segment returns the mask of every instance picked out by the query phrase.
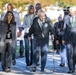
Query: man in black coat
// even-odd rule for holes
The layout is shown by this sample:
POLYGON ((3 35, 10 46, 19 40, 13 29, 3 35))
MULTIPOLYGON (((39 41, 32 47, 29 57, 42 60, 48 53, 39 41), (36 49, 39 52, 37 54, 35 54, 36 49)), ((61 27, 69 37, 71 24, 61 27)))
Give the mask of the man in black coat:
POLYGON ((75 71, 76 57, 76 7, 70 7, 69 12, 70 10, 70 16, 68 15, 64 17, 64 31, 65 33, 63 37, 64 40, 62 41, 63 45, 65 42, 67 45, 67 54, 68 64, 69 72, 67 73, 73 73, 75 71))
MULTIPOLYGON (((47 16, 46 18, 44 11, 43 10, 39 10, 38 13, 38 17, 35 18, 31 27, 29 31, 29 35, 28 39, 30 40, 30 37, 33 33, 34 37, 34 49, 33 60, 34 58, 33 63, 33 68, 32 69, 35 73, 36 69, 37 64, 36 66, 38 58, 39 54, 39 47, 41 50, 41 71, 45 71, 44 70, 46 63, 47 58, 48 46, 49 38, 48 40, 49 36, 49 32, 52 34, 53 34, 52 22, 51 21, 47 16)), ((54 39, 53 36, 54 35, 52 35, 52 39, 54 39)))

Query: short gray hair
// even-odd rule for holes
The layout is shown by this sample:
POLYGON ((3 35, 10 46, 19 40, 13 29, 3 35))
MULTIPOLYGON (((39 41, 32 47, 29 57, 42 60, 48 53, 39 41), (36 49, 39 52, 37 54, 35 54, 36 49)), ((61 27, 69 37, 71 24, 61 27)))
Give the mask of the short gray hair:
POLYGON ((75 12, 76 11, 76 7, 74 6, 73 6, 69 8, 69 11, 71 11, 75 12))
POLYGON ((39 11, 38 9, 38 16, 42 13, 46 14, 45 13, 41 8, 39 11))

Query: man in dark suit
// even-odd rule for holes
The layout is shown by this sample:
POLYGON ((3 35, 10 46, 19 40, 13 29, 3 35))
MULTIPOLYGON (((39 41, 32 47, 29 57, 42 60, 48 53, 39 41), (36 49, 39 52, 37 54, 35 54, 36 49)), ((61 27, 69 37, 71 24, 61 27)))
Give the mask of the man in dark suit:
POLYGON ((64 34, 63 39, 64 39, 62 42, 63 44, 66 43, 67 46, 67 59, 68 59, 68 68, 69 68, 69 72, 68 73, 73 73, 75 71, 75 64, 76 64, 76 7, 70 7, 69 11, 70 11, 70 16, 68 15, 64 17, 64 32, 66 33, 64 34), (64 41, 64 40, 66 40, 64 41))
MULTIPOLYGON (((48 40, 49 36, 49 31, 52 35, 53 33, 53 30, 51 21, 47 16, 46 18, 45 14, 43 10, 39 10, 38 13, 38 17, 35 18, 31 27, 29 31, 29 35, 28 39, 30 40, 30 37, 33 33, 34 37, 34 47, 33 60, 33 68, 32 69, 35 73, 36 69, 37 65, 36 66, 37 62, 37 61, 39 57, 39 47, 41 50, 41 71, 45 71, 44 70, 46 64, 47 56, 48 46, 49 38, 48 40)), ((53 36, 52 37, 52 39, 54 39, 53 36)))

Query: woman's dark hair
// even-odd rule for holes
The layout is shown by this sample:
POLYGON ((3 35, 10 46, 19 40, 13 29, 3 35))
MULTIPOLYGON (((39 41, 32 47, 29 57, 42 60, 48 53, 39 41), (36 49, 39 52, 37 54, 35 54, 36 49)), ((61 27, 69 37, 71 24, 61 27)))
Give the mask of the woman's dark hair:
MULTIPOLYGON (((35 7, 32 5, 31 4, 28 8, 28 14, 30 14, 30 10, 35 7)), ((33 13, 34 15, 34 12, 33 13)))
POLYGON ((3 21, 4 23, 8 23, 8 16, 10 12, 12 14, 12 18, 10 23, 15 24, 15 18, 12 12, 11 11, 7 11, 6 15, 5 16, 3 21))

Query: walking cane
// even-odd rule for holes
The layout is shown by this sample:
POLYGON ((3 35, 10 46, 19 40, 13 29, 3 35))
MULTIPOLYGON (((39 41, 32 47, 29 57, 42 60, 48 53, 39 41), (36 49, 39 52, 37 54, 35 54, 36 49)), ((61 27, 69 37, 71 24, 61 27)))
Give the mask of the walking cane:
POLYGON ((56 69, 55 66, 55 59, 54 59, 56 51, 54 49, 53 42, 52 40, 52 44, 53 52, 53 71, 54 73, 56 69))

